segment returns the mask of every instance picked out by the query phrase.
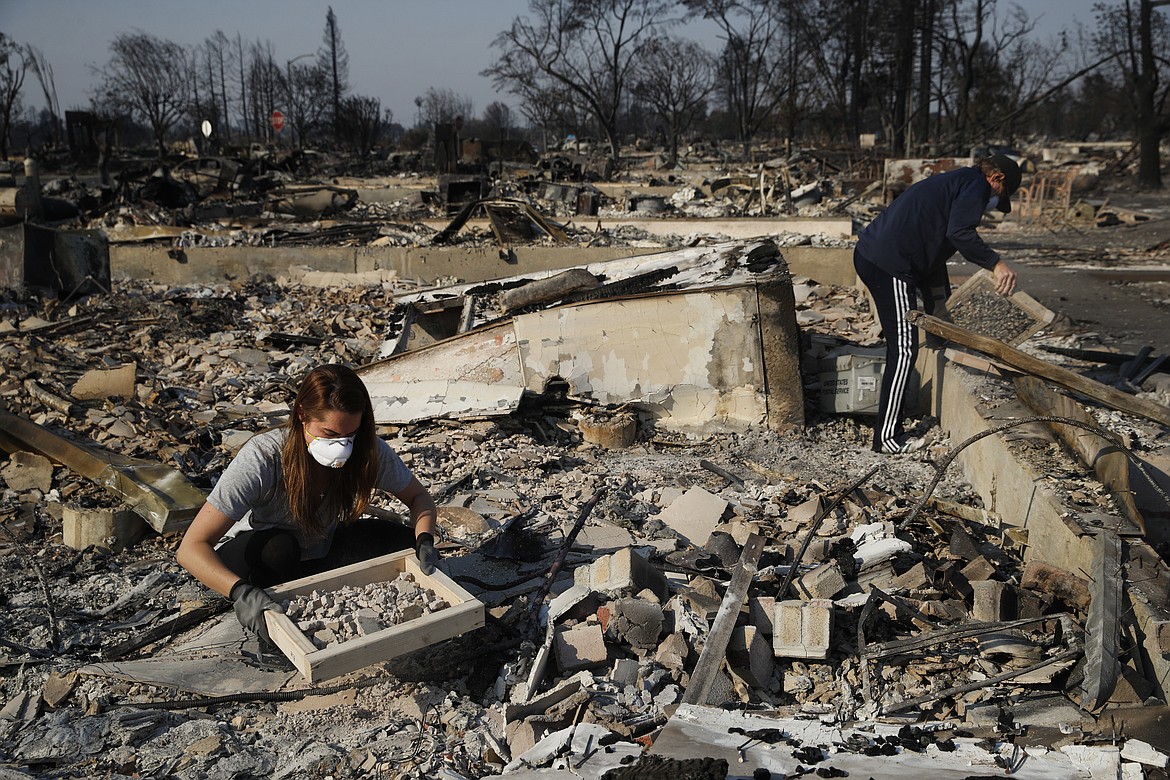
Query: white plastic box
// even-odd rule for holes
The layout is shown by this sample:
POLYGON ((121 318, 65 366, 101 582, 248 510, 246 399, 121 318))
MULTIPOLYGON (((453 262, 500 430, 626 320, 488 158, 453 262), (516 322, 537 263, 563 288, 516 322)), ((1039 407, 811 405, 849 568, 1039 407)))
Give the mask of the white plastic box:
POLYGON ((820 383, 819 404, 821 410, 830 413, 877 415, 881 383, 886 360, 884 348, 850 348, 848 352, 827 356, 819 360, 818 369, 820 383))

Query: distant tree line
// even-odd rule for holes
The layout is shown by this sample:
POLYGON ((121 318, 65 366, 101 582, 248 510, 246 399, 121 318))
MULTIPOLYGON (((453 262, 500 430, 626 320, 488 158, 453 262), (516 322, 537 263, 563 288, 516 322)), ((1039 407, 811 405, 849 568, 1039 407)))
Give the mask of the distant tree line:
MULTIPOLYGON (((368 152, 380 142, 420 149, 436 123, 462 122, 464 135, 502 140, 522 133, 545 146, 570 136, 595 138, 617 162, 621 145, 634 138, 651 139, 677 160, 682 142, 697 138, 735 141, 746 151, 759 141, 856 149, 863 135, 875 135, 885 152, 894 156, 960 154, 991 143, 1014 144, 1030 138, 1132 139, 1138 147, 1142 185, 1161 187, 1159 144, 1170 128, 1170 28, 1163 8, 1170 0, 1124 0, 1096 5, 1093 31, 1065 31, 1048 41, 1038 39, 1035 21, 1016 5, 998 0, 530 0, 528 13, 515 18, 492 44, 493 61, 482 73, 514 98, 519 117, 504 102, 493 102, 477 117, 471 99, 432 85, 415 99, 416 114, 400 123, 376 99, 352 92, 339 20, 330 6, 318 51, 283 59, 269 41, 248 41, 217 31, 196 47, 185 47, 140 31, 120 34, 111 42, 109 62, 97 69, 89 108, 112 134, 146 129, 161 156, 169 138, 195 136, 204 120, 211 123, 213 138, 223 144, 271 143, 273 110, 285 114, 284 141, 368 152), (675 34, 697 19, 719 31, 713 49, 675 34)), ((61 118, 51 66, 39 51, 0 35, 0 154, 7 158, 15 125, 21 121, 25 75, 33 74, 45 98, 46 110, 24 119, 26 133, 53 144, 61 141, 61 118)))

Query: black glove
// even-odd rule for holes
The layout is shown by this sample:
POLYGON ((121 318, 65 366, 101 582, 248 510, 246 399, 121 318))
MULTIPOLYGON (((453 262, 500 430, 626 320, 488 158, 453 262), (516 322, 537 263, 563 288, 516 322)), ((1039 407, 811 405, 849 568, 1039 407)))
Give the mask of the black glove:
POLYGON ((267 642, 271 642, 264 614, 268 610, 284 613, 284 608, 278 603, 264 590, 241 580, 232 587, 229 596, 233 602, 234 610, 238 620, 243 627, 254 632, 267 642))
POLYGON ((416 553, 422 572, 428 576, 434 573, 439 562, 439 555, 434 546, 434 538, 432 534, 423 531, 416 538, 416 543, 415 547, 416 553))

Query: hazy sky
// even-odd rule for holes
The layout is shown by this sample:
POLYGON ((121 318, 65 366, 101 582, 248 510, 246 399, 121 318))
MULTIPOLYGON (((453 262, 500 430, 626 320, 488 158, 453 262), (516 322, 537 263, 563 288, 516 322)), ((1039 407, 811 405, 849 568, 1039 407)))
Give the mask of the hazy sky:
MULTIPOLYGON (((31 43, 42 51, 53 68, 61 109, 87 107, 89 90, 96 81, 90 68, 108 62, 110 41, 119 33, 137 29, 186 45, 198 44, 219 28, 233 39, 238 31, 245 40, 271 40, 279 63, 316 51, 321 45, 327 7, 333 6, 350 60, 350 85, 355 92, 379 98, 384 108, 393 109, 395 120, 409 127, 415 122, 414 99, 430 87, 449 89, 472 98, 476 115, 495 99, 515 105, 510 95, 494 93, 490 80, 479 75, 495 58, 490 43, 516 16, 527 13, 528 0, 287 0, 12 0, 0 0, 0 30, 19 43, 31 43)), ((1080 22, 1091 26, 1093 0, 1020 0, 1016 4, 1039 21, 1038 28, 1046 37, 1080 22)), ((27 105, 43 106, 39 86, 31 73, 25 82, 24 99, 27 105)), ((710 27, 691 30, 690 35, 709 45, 716 40, 710 27)), ((1001 10, 1010 7, 1008 0, 999 0, 1001 10)))

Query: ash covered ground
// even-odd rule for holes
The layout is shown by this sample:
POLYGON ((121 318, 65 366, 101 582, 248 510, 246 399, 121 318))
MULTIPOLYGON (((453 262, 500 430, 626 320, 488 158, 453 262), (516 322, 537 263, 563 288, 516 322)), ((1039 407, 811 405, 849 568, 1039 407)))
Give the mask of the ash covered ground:
MULTIPOLYGON (((125 550, 68 548, 61 540, 64 506, 117 508, 119 502, 104 489, 58 465, 49 484, 29 485, 5 463, 8 486, 0 499, 0 627, 0 777, 485 777, 516 766, 521 739, 507 731, 506 704, 526 676, 535 651, 529 605, 551 563, 585 501, 604 489, 588 525, 658 549, 657 564, 680 575, 694 597, 658 605, 667 616, 651 647, 613 620, 603 629, 611 661, 599 667, 587 696, 572 694, 524 723, 535 735, 565 723, 598 723, 628 741, 650 737, 680 701, 704 640, 703 589, 724 584, 735 561, 685 544, 665 555, 674 532, 659 517, 681 493, 697 487, 726 501, 725 523, 753 524, 769 537, 757 587, 775 590, 778 568, 808 532, 808 508, 877 469, 828 516, 815 536, 831 562, 831 546, 864 526, 896 524, 912 512, 953 444, 925 417, 914 423, 933 440, 921 457, 882 457, 870 452, 867 420, 822 414, 810 397, 807 427, 798 431, 664 431, 642 418, 634 447, 608 450, 584 442, 575 422, 586 409, 564 398, 538 398, 506 418, 473 422, 437 421, 380 430, 425 484, 452 503, 488 495, 506 515, 528 512, 510 556, 490 558, 458 538, 444 547, 449 567, 491 607, 485 628, 309 690, 295 678, 277 697, 245 693, 216 699, 166 685, 83 671, 162 622, 197 607, 228 608, 173 562, 179 537, 152 534, 125 550), (638 670, 632 686, 609 679, 612 660, 635 660, 638 670), (678 634, 685 638, 681 654, 663 646, 678 634), (459 568, 458 560, 479 555, 481 565, 459 568)), ((259 279, 215 286, 170 287, 117 278, 110 291, 66 303, 7 291, 0 300, 0 396, 7 410, 68 438, 169 466, 208 490, 245 436, 280 422, 302 373, 319 362, 362 364, 376 358, 399 286, 362 284, 323 290, 286 280, 259 279), (87 371, 131 363, 138 367, 133 397, 58 403, 87 371)), ((1117 369, 1046 352, 1043 345, 1133 351, 1147 344, 1164 350, 1170 292, 1165 282, 1093 277, 1090 270, 1170 265, 1170 199, 1128 195, 1120 187, 1108 197, 1156 217, 1139 225, 1080 229, 1001 228, 985 234, 1020 270, 1022 288, 1062 316, 1024 349, 1112 384, 1117 369)), ((768 678, 732 677, 731 708, 849 721, 871 715, 855 656, 855 613, 848 613, 826 660, 778 661, 768 678)), ((957 651, 910 662, 873 686, 875 699, 908 699, 946 683, 970 682, 972 656, 957 651)), ((1021 436, 1014 446, 1030 449, 1055 489, 1085 508, 1112 511, 1108 493, 1049 441, 1021 436)), ((1165 429, 1117 412, 1098 411, 1097 420, 1151 459, 1165 461, 1170 439, 1165 429)), ((851 306, 849 333, 873 344, 872 320, 853 291, 819 288, 798 306, 808 313, 851 306)), ((1020 583, 1021 563, 1003 550, 995 527, 970 520, 962 525, 971 542, 1007 582, 1020 583)), ((917 563, 948 558, 947 541, 917 529, 894 567, 900 575, 917 563)), ((932 496, 978 514, 981 504, 958 474, 948 471, 932 496)), ((944 621, 955 617, 945 595, 919 592, 912 601, 926 616, 944 621)), ((874 622, 869 641, 906 635, 910 623, 893 613, 874 622)), ((1083 618, 1073 597, 1036 592, 1043 611, 1083 618)), ((1013 395, 998 379, 973 374, 970 381, 992 406, 1013 395)), ((843 332, 810 316, 804 329, 805 347, 843 332)), ((182 636, 143 644, 125 659, 165 654, 182 636)), ((1030 639, 1039 652, 1056 653, 1064 640, 1039 630, 1030 639)), ((1155 373, 1141 395, 1165 404, 1167 388, 1155 373)), ((587 566, 596 554, 579 546, 568 555, 567 569, 587 566)), ((646 595, 626 592, 601 599, 611 611, 646 595)), ((1018 696, 1063 689, 1068 679, 1058 675, 1018 696)), ((933 521, 949 531, 958 525, 954 517, 931 509, 933 521)), ((930 713, 940 719, 956 717, 954 697, 930 713)), ((967 704, 1004 695, 990 687, 967 704)), ((552 669, 546 687, 571 676, 552 669)))

